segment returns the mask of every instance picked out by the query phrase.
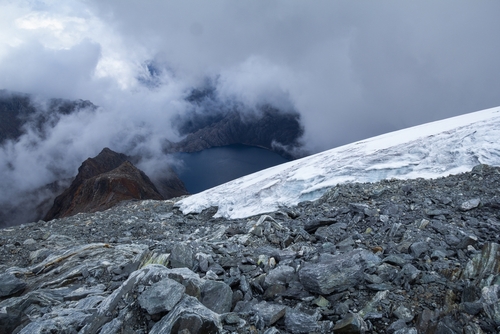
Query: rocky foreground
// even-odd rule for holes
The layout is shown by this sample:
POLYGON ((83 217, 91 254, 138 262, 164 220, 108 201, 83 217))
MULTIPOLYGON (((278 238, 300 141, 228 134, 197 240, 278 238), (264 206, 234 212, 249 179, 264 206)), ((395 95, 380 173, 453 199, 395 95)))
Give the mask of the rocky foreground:
POLYGON ((347 184, 334 187, 319 200, 248 219, 228 220, 212 218, 216 207, 196 215, 184 215, 176 209, 174 201, 139 201, 127 202, 103 212, 84 214, 0 230, 0 333, 7 333, 361 333, 496 333, 500 331, 500 168, 479 165, 469 173, 432 180, 389 180, 371 184, 347 184))

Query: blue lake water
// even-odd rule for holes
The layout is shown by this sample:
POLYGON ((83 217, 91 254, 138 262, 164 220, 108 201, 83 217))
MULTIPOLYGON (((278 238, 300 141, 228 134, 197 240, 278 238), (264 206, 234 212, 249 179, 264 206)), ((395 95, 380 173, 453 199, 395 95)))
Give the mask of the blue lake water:
POLYGON ((194 153, 178 153, 173 156, 183 161, 183 166, 176 169, 176 171, 190 193, 197 193, 245 175, 249 174, 289 161, 276 153, 261 148, 242 145, 231 145, 229 146, 217 147, 194 153))

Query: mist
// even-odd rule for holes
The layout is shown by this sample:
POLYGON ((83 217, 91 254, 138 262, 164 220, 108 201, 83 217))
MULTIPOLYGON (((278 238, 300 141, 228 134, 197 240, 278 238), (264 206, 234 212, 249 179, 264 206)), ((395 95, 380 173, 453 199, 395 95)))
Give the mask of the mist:
POLYGON ((226 0, 169 2, 154 0, 145 2, 81 0, 53 1, 20 0, 0 3, 0 89, 30 94, 42 113, 49 98, 90 100, 97 108, 62 116, 41 132, 28 124, 21 138, 4 142, 0 148, 0 201, 12 201, 25 192, 61 179, 73 177, 82 161, 97 154, 106 146, 118 152, 143 157, 138 167, 148 174, 160 173, 165 165, 178 163, 161 152, 164 140, 175 141, 183 137, 171 120, 198 112, 185 98, 191 90, 213 82, 218 100, 245 106, 241 110, 252 113, 264 104, 300 113, 305 132, 301 140, 304 151, 313 153, 390 131, 500 105, 500 72, 499 3, 495 1, 421 1, 417 2, 371 1, 232 1, 226 0))

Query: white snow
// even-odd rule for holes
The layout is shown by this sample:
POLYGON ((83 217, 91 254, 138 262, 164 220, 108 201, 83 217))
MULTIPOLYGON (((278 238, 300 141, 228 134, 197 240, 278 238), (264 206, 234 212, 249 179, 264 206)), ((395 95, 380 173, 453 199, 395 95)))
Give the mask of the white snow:
POLYGON ((405 129, 378 136, 336 148, 248 175, 183 199, 176 203, 184 214, 201 211, 212 206, 218 206, 218 211, 216 215, 232 219, 243 218, 277 210, 281 206, 292 206, 302 201, 319 199, 330 188, 340 183, 353 182, 373 182, 389 178, 407 179, 420 177, 433 178, 464 172, 481 163, 500 166, 500 107, 497 107, 405 129))

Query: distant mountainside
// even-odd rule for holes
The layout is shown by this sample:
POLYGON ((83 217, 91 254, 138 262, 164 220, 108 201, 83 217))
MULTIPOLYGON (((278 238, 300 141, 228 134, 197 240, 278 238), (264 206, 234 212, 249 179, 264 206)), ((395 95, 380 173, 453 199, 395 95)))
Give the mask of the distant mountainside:
POLYGON ((29 122, 37 131, 42 131, 43 126, 54 126, 62 115, 67 115, 82 109, 90 109, 95 110, 97 107, 89 101, 83 100, 77 100, 73 101, 69 100, 53 98, 45 102, 43 107, 37 104, 32 96, 27 94, 12 92, 5 90, 0 90, 0 144, 9 139, 15 139, 21 136, 25 131, 24 125, 29 122))
MULTIPOLYGON (((283 110, 268 104, 258 106, 255 110, 251 110, 239 103, 219 100, 215 93, 215 88, 192 89, 185 99, 193 107, 182 114, 172 118, 172 125, 183 139, 178 142, 164 141, 164 153, 195 152, 214 147, 238 144, 261 147, 275 152, 289 159, 301 157, 299 140, 305 131, 300 122, 300 114, 293 110, 283 110)), ((94 110, 98 107, 88 100, 69 100, 53 98, 38 103, 33 95, 0 90, 0 144, 6 140, 19 138, 26 130, 25 126, 29 124, 30 128, 43 134, 43 130, 52 128, 59 120, 61 116, 77 112, 82 109, 89 109, 94 110)))
POLYGON ((297 158, 290 151, 299 146, 297 139, 302 135, 303 131, 300 124, 298 114, 285 113, 271 107, 264 107, 261 111, 260 115, 244 115, 238 112, 229 112, 219 119, 198 129, 194 132, 189 134, 182 140, 175 143, 165 142, 165 152, 195 152, 210 148, 236 144, 261 147, 275 152, 289 159, 297 158))
MULTIPOLYGON (((146 174, 135 167, 124 154, 114 152, 108 148, 104 148, 96 157, 90 158, 83 162, 76 177, 70 186, 54 200, 54 204, 44 218, 46 221, 73 215, 80 212, 92 212, 105 210, 124 200, 137 199, 151 199, 160 200, 165 199, 146 174)), ((173 194, 165 194, 169 198, 187 193, 182 183, 175 175, 171 175, 174 187, 170 187, 173 194)), ((168 190, 168 185, 163 184, 163 188, 168 190)))
POLYGON ((177 116, 172 119, 172 125, 184 139, 175 143, 166 141, 164 147, 165 152, 169 153, 176 152, 195 152, 210 148, 238 144, 261 147, 275 152, 290 160, 303 156, 300 149, 301 145, 299 141, 304 132, 299 113, 294 110, 283 110, 269 104, 258 105, 252 110, 242 104, 235 101, 221 101, 217 95, 215 87, 209 86, 202 89, 193 89, 186 98, 187 102, 191 103, 192 108, 177 116))

